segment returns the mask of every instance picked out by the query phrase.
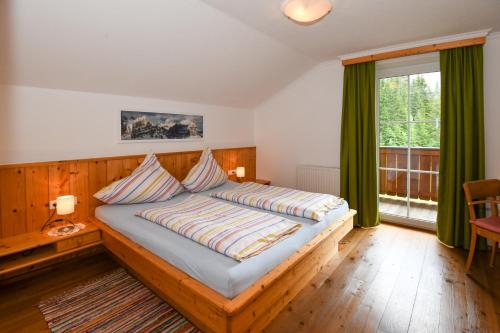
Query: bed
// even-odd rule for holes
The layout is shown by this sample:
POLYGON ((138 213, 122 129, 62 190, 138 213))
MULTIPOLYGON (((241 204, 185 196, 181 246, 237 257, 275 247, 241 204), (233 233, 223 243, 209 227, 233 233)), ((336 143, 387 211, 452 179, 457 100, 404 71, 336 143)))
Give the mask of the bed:
MULTIPOLYGON (((338 251, 338 243, 352 228, 352 221, 355 211, 349 209, 347 203, 333 210, 318 222, 307 219, 286 215, 287 218, 303 225, 296 233, 256 256, 240 262, 211 250, 156 224, 133 215, 139 209, 169 205, 186 199, 190 193, 183 193, 166 202, 132 205, 107 205, 98 207, 95 212, 96 222, 102 231, 104 245, 127 267, 146 284, 175 307, 204 332, 236 332, 261 331, 281 310, 338 251)), ((199 194, 209 196, 211 192, 234 188, 237 183, 229 182, 220 187, 199 194)), ((243 206, 248 209, 258 210, 260 209, 243 206)), ((265 211, 276 216, 281 214, 265 211)))

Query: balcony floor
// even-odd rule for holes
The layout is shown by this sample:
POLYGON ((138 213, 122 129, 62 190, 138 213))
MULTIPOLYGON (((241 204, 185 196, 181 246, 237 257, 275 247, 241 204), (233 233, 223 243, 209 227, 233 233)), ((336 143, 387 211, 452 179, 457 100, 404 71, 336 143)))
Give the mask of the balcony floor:
MULTIPOLYGON (((410 211, 409 218, 412 218, 420 220, 424 220, 430 222, 435 223, 437 218, 437 206, 436 202, 430 201, 417 200, 411 199, 410 202, 410 211)), ((408 216, 407 215, 407 203, 405 198, 384 196, 380 196, 379 207, 379 211, 382 213, 404 217, 408 216)))

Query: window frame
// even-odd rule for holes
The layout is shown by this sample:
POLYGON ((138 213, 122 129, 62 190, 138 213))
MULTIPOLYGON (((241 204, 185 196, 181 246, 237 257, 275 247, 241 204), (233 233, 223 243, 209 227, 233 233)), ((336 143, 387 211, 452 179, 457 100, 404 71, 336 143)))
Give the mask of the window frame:
MULTIPOLYGON (((401 76, 409 76, 413 75, 440 72, 439 53, 432 53, 426 55, 392 59, 376 63, 375 88, 375 97, 376 127, 376 134, 377 152, 380 148, 380 127, 381 123, 379 106, 380 98, 380 80, 386 78, 401 76)), ((410 167, 406 169, 380 167, 379 154, 377 154, 377 191, 379 194, 380 188, 380 180, 378 176, 380 170, 407 172, 407 188, 410 189, 411 173, 422 174, 439 175, 438 171, 411 170, 411 130, 409 128, 408 139, 407 153, 408 159, 406 165, 410 167)), ((391 219, 399 223, 408 225, 421 227, 432 230, 436 230, 436 223, 409 217, 410 202, 408 198, 410 191, 407 191, 407 213, 405 217, 395 216, 390 215, 391 219)), ((382 121, 382 124, 407 124, 410 128, 412 124, 431 123, 437 123, 440 127, 440 121, 432 120, 410 120, 408 115, 408 120, 388 120, 382 121)), ((410 88, 410 81, 408 78, 408 92, 410 88)))

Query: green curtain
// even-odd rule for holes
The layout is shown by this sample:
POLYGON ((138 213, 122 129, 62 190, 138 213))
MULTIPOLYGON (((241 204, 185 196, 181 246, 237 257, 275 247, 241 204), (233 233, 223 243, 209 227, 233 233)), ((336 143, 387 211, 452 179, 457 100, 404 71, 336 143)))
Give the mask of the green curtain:
POLYGON ((342 123, 341 132, 341 196, 346 199, 352 209, 358 210, 354 221, 354 225, 364 227, 373 227, 380 223, 378 207, 377 162, 375 100, 375 62, 369 62, 345 66, 344 71, 342 123))
MULTIPOLYGON (((451 246, 468 248, 470 241, 470 232, 469 215, 462 186, 465 181, 483 179, 485 174, 483 100, 483 49, 482 45, 445 50, 440 52, 441 82, 441 119, 440 154, 437 229, 438 238, 444 243, 451 246)), ((477 240, 483 242, 480 247, 484 246, 484 240, 477 240)))

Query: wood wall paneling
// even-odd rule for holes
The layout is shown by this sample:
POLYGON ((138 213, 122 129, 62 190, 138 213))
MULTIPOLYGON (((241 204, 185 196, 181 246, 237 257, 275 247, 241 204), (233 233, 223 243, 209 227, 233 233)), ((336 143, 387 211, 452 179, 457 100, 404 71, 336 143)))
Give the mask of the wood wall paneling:
POLYGON ((25 168, 11 168, 13 169, 0 170, 0 216, 1 228, 0 228, 2 237, 6 237, 27 232, 26 215, 26 189, 25 168))
POLYGON ((250 166, 249 170, 247 170, 248 175, 246 176, 249 177, 251 179, 255 179, 257 178, 256 169, 256 153, 254 149, 248 149, 249 158, 248 163, 249 167, 250 166))
MULTIPOLYGON (((70 178, 69 163, 59 163, 61 164, 49 166, 48 170, 49 178, 48 188, 49 192, 49 200, 55 200, 58 196, 72 194, 70 191, 70 178)), ((55 213, 54 218, 61 218, 63 217, 56 214, 55 213)))
POLYGON ((99 200, 93 197, 94 192, 95 193, 108 184, 107 177, 107 161, 103 160, 98 161, 92 161, 88 162, 88 173, 89 175, 88 180, 89 202, 89 214, 92 215, 95 210, 95 208, 102 204, 99 200))
POLYGON ((224 157, 223 151, 219 150, 220 151, 214 151, 213 154, 214 157, 219 164, 219 165, 223 166, 223 155, 224 157))
POLYGON ((177 170, 177 157, 174 155, 166 155, 158 158, 162 166, 172 175, 178 179, 180 179, 180 174, 177 170))
POLYGON ((114 159, 112 160, 108 160, 106 164, 107 173, 107 184, 114 182, 123 178, 122 174, 123 172, 123 165, 122 160, 118 160, 114 159))
POLYGON ((90 200, 89 185, 89 162, 85 161, 78 161, 69 163, 69 192, 77 197, 77 203, 75 209, 75 213, 72 218, 76 221, 80 221, 85 219, 89 217, 89 204, 90 200))
MULTIPOLYGON (((144 155, 135 155, 79 160, 19 164, 15 165, 0 165, 0 238, 8 237, 38 230, 47 219, 50 213, 48 205, 49 200, 55 200, 57 196, 71 194, 76 196, 78 200, 74 213, 70 218, 75 221, 82 220, 94 215, 95 208, 103 203, 93 198, 93 194, 106 185, 130 175, 133 171, 144 159, 144 155)), ((244 147, 242 148, 214 149, 213 154, 218 163, 226 172, 239 166, 245 166, 247 178, 254 179, 256 174, 256 147, 244 147)), ((160 162, 165 169, 180 181, 185 178, 190 169, 199 161, 201 151, 161 153, 156 154, 160 162)))
POLYGON ((126 177, 127 176, 131 174, 140 164, 143 160, 142 158, 133 158, 129 159, 124 159, 122 165, 122 176, 126 177))
POLYGON ((178 167, 180 171, 179 179, 181 180, 185 178, 194 165, 199 161, 199 157, 201 156, 201 152, 188 152, 190 153, 182 154, 180 156, 180 162, 178 165, 178 167))
POLYGON ((25 169, 26 183, 26 215, 27 231, 30 232, 40 229, 49 216, 49 209, 48 205, 49 199, 49 178, 48 167, 42 166, 38 167, 28 167, 25 169))

